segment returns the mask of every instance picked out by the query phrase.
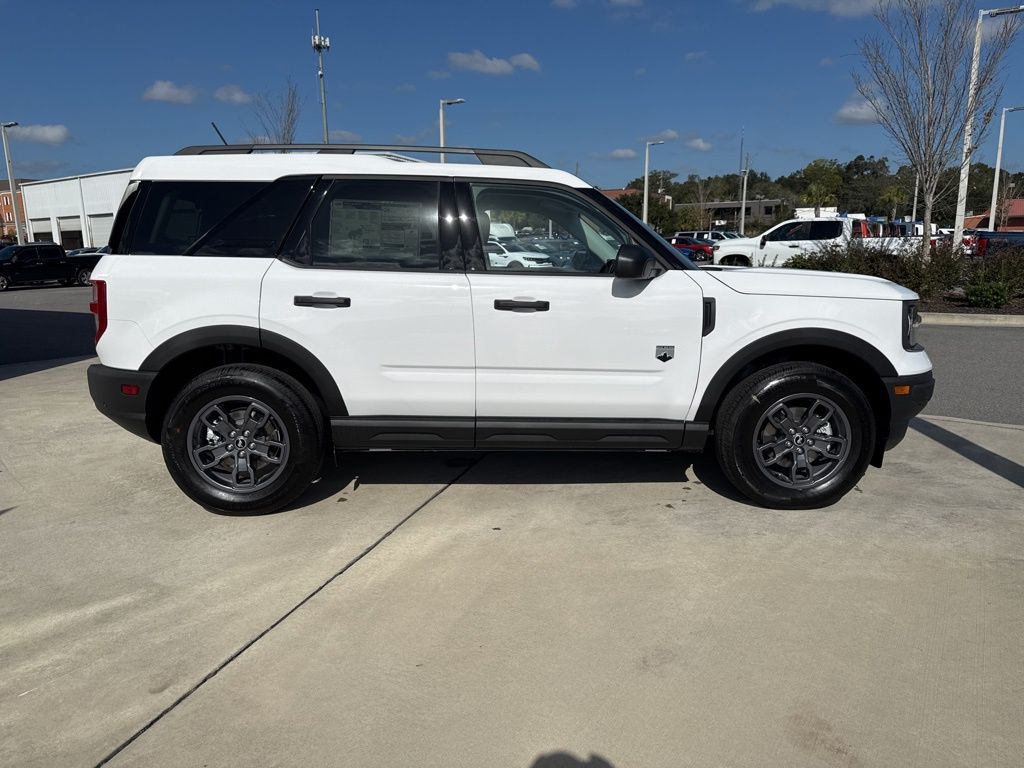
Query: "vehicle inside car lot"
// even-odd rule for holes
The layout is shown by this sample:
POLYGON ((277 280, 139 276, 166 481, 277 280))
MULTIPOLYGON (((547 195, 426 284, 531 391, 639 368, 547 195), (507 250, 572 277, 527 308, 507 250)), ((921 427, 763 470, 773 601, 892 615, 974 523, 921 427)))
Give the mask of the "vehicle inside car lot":
POLYGON ((50 242, 34 242, 22 245, 13 245, 0 249, 0 292, 14 285, 39 284, 49 282, 59 282, 64 285, 89 285, 92 269, 106 252, 77 252, 66 253, 60 245, 50 242))
POLYGON ((316 476, 329 450, 702 450, 711 436, 722 470, 739 490, 762 505, 816 508, 836 501, 900 439, 932 393, 931 362, 914 339, 917 296, 903 287, 869 277, 774 270, 705 271, 587 183, 516 151, 445 147, 444 152, 477 157, 481 165, 401 162, 381 152, 440 152, 440 148, 349 145, 187 148, 174 157, 147 158, 136 167, 115 221, 110 250, 94 271, 98 364, 89 369, 89 388, 98 409, 133 432, 161 443, 169 472, 186 495, 211 508, 239 512, 266 512, 291 502, 316 476), (493 225, 520 221, 576 244, 559 260, 524 249, 539 259, 521 270, 493 261, 493 225))

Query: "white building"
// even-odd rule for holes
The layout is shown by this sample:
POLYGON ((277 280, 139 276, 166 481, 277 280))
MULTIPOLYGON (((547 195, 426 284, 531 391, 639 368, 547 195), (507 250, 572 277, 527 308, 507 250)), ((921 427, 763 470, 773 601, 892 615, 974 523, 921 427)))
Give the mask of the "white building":
POLYGON ((101 247, 107 244, 114 217, 132 172, 128 169, 26 183, 21 186, 29 239, 39 241, 55 241, 68 250, 79 247, 101 247))

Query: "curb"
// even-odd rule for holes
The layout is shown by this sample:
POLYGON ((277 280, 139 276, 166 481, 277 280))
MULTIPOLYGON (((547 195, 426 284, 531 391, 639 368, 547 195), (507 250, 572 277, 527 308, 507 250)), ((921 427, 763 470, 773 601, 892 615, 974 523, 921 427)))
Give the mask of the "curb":
POLYGON ((973 314, 921 312, 922 323, 926 325, 939 326, 980 326, 1001 327, 1024 328, 1024 315, 973 314))

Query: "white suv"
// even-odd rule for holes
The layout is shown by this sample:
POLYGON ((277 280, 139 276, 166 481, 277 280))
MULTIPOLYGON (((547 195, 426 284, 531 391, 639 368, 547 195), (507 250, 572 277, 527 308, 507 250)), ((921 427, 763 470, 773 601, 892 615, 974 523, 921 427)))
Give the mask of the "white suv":
POLYGON ((728 239, 715 243, 713 263, 734 266, 782 267, 796 254, 811 254, 828 245, 844 245, 854 241, 860 241, 867 247, 893 253, 908 252, 920 244, 920 238, 874 236, 868 222, 864 219, 834 218, 792 219, 776 225, 757 237, 728 239))
POLYGON ((478 165, 401 162, 413 148, 350 146, 201 147, 143 160, 133 173, 114 225, 110 250, 92 272, 99 364, 89 368, 89 389, 99 410, 134 433, 161 443, 168 470, 184 493, 211 510, 263 513, 290 504, 318 475, 324 455, 333 450, 402 449, 700 451, 711 435, 722 470, 739 490, 762 505, 787 508, 823 506, 840 498, 901 438, 934 389, 930 359, 914 341, 917 295, 897 285, 870 277, 773 270, 700 270, 629 213, 581 180, 516 151, 444 148, 448 154, 476 154, 478 165), (485 253, 490 220, 537 228, 580 244, 565 262, 523 270, 491 269, 485 253))

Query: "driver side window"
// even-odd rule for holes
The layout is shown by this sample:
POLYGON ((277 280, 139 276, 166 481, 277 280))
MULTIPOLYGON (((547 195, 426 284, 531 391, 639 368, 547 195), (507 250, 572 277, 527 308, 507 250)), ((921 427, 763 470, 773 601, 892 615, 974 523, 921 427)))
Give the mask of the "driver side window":
POLYGON ((787 224, 781 226, 769 234, 766 239, 771 242, 779 242, 805 240, 809 239, 810 222, 802 221, 798 221, 787 224))
POLYGON ((572 195, 552 188, 497 184, 473 184, 472 192, 487 271, 502 272, 512 271, 543 274, 611 274, 619 247, 630 241, 628 235, 606 216, 587 202, 572 195))

